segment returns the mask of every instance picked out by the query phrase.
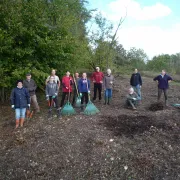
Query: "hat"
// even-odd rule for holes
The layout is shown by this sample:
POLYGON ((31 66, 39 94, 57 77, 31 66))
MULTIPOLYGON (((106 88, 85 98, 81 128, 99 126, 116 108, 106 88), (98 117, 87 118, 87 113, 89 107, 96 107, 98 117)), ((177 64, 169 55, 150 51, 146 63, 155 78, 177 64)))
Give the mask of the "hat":
POLYGON ((32 73, 27 73, 26 76, 30 76, 31 74, 32 73))
POLYGON ((16 83, 17 85, 20 81, 23 85, 23 80, 17 80, 16 83))

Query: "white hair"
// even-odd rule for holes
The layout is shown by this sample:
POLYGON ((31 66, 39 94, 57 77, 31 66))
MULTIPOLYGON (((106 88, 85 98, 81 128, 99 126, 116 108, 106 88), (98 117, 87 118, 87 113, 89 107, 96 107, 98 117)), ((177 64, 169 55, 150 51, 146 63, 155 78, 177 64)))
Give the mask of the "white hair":
POLYGON ((134 93, 134 89, 132 88, 133 87, 129 88, 129 93, 132 94, 134 93))
POLYGON ((100 68, 98 67, 95 68, 100 70, 100 68))
POLYGON ((111 74, 111 69, 107 69, 107 73, 110 74, 111 74))

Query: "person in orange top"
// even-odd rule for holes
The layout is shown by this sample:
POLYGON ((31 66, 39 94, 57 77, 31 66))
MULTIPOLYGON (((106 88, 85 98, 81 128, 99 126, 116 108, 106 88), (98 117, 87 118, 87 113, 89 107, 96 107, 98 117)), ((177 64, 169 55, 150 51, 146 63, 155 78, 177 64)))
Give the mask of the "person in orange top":
POLYGON ((71 96, 68 98, 71 98, 72 88, 73 82, 74 84, 72 77, 71 78, 70 73, 68 70, 66 73, 66 77, 65 75, 62 79, 62 98, 60 106, 61 109, 62 107, 64 104, 64 103, 66 96, 71 96))
POLYGON ((104 75, 101 71, 100 73, 100 68, 98 67, 96 67, 96 73, 95 71, 92 75, 92 80, 94 84, 94 95, 93 99, 95 102, 97 93, 98 90, 99 97, 99 101, 101 101, 101 98, 102 86, 104 75))

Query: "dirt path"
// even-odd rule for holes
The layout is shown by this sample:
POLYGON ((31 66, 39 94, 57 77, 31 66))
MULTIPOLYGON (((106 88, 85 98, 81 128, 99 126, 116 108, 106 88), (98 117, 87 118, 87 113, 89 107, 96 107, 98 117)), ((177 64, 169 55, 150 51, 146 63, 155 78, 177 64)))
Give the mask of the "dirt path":
MULTIPOLYGON (((26 122, 25 127, 17 131, 13 131, 14 126, 13 117, 14 115, 8 106, 1 107, 0 136, 0 179, 13 179, 22 180, 26 179, 41 180, 95 180, 99 179, 116 180, 176 180, 180 179, 180 148, 179 144, 180 140, 180 110, 173 107, 153 112, 148 109, 156 100, 156 84, 149 78, 143 78, 144 82, 142 93, 143 99, 142 104, 138 107, 138 111, 134 111, 124 108, 126 90, 129 86, 129 79, 126 77, 119 77, 116 81, 113 97, 113 101, 110 106, 106 106, 96 101, 95 105, 99 108, 100 112, 97 116, 86 116, 79 114, 73 117, 64 117, 60 120, 55 119, 47 120, 44 102, 41 103, 42 110, 41 114, 34 117, 32 121, 26 122)), ((169 90, 169 103, 179 103, 179 86, 171 86, 169 90)))

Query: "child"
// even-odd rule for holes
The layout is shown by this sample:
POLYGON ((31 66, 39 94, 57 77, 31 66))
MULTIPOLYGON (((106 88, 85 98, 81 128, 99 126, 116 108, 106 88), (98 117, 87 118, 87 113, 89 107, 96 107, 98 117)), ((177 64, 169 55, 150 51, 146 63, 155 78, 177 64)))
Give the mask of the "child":
POLYGON ((68 70, 66 73, 66 77, 65 75, 62 79, 62 98, 60 106, 61 109, 63 107, 66 96, 68 96, 70 100, 72 91, 73 80, 71 76, 70 77, 70 73, 68 70))
POLYGON ((58 84, 54 81, 54 77, 52 75, 49 79, 49 81, 46 86, 46 98, 49 102, 49 109, 50 107, 49 112, 53 111, 52 110, 53 102, 55 103, 57 111, 58 109, 58 96, 57 98, 58 92, 58 84))
POLYGON ((82 77, 79 81, 78 84, 78 89, 80 94, 81 100, 81 109, 83 112, 84 106, 84 99, 86 104, 88 103, 88 98, 89 100, 88 96, 90 93, 90 80, 87 79, 87 75, 88 74, 84 73, 83 72, 82 77))

